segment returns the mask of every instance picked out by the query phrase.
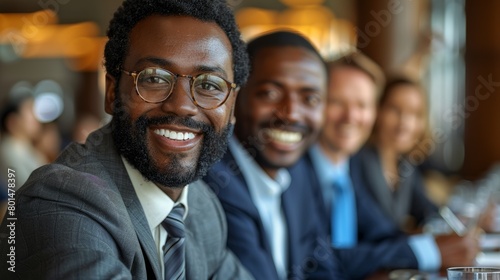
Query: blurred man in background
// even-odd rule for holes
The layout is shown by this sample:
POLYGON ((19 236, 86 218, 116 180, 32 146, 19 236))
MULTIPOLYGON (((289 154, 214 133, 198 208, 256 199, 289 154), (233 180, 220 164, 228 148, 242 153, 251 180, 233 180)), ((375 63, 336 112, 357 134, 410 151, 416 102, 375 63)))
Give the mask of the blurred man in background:
POLYGON ((325 221, 330 221, 330 231, 333 246, 349 279, 363 279, 375 271, 383 269, 410 268, 426 271, 434 271, 454 265, 472 265, 475 257, 479 250, 476 231, 465 237, 454 235, 434 237, 430 235, 407 235, 384 213, 367 190, 366 185, 376 183, 365 179, 362 174, 360 158, 355 155, 369 137, 376 117, 377 99, 384 80, 383 73, 375 63, 360 53, 354 53, 329 63, 329 81, 325 125, 318 142, 309 152, 310 160, 320 184, 323 196, 323 212, 325 221))

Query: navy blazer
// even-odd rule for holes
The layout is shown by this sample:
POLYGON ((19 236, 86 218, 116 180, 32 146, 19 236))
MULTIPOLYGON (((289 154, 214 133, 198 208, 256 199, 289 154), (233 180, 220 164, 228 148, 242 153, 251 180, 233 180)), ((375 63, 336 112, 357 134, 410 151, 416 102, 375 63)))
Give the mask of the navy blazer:
MULTIPOLYGON (((237 164, 229 149, 223 159, 213 167, 203 179, 213 190, 218 197, 225 211, 228 225, 228 246, 237 256, 243 264, 253 275, 257 279, 273 280, 278 278, 272 256, 270 245, 258 211, 250 195, 247 184, 237 164)), ((290 169, 292 179, 291 184, 282 196, 282 206, 287 223, 289 244, 288 249, 288 278, 301 279, 342 279, 337 263, 329 243, 326 238, 327 233, 319 218, 318 194, 311 189, 309 179, 305 177, 298 176, 298 171, 304 168, 300 162, 290 169)))
MULTIPOLYGON (((398 226, 388 217, 384 214, 378 205, 367 191, 365 185, 366 183, 361 175, 360 160, 356 155, 350 159, 350 173, 353 187, 355 191, 357 214, 358 244, 354 248, 348 249, 336 249, 334 250, 341 264, 343 271, 348 279, 363 279, 377 271, 385 269, 410 268, 418 269, 418 262, 411 248, 408 243, 408 236, 399 230, 398 226)), ((311 185, 319 188, 319 181, 309 154, 304 159, 305 164, 308 168, 303 169, 303 176, 315 179, 310 179, 311 185)), ((326 225, 330 231, 331 218, 323 199, 320 199, 322 209, 321 213, 326 225)))
POLYGON ((408 223, 408 217, 414 226, 422 226, 430 216, 438 214, 438 207, 428 197, 426 193, 422 175, 416 166, 406 158, 401 159, 399 165, 399 186, 396 192, 391 191, 384 177, 383 169, 380 157, 377 150, 374 146, 369 145, 360 150, 357 155, 361 168, 360 173, 365 181, 371 183, 366 185, 367 190, 387 216, 402 228, 408 223))

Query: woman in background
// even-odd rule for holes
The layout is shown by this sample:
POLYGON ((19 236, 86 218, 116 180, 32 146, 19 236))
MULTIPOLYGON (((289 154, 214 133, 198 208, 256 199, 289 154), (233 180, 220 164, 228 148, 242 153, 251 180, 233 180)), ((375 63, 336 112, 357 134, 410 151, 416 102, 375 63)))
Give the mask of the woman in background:
POLYGON ((379 102, 377 117, 370 141, 365 148, 360 151, 360 155, 363 159, 363 175, 369 190, 386 214, 390 217, 405 231, 412 232, 422 225, 427 218, 438 211, 438 207, 427 197, 422 175, 417 167, 427 158, 428 148, 433 146, 429 136, 428 115, 426 95, 420 85, 408 79, 401 78, 387 83, 379 102))

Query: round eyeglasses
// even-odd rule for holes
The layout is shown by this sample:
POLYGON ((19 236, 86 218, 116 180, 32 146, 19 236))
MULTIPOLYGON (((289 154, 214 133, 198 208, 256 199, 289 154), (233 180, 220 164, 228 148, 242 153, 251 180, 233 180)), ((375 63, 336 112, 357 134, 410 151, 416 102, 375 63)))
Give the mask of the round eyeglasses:
POLYGON ((128 75, 133 77, 137 93, 145 102, 152 103, 160 103, 166 100, 173 91, 177 80, 180 77, 188 78, 190 82, 190 93, 193 103, 199 107, 208 110, 217 108, 225 103, 231 91, 238 86, 214 74, 203 73, 196 76, 185 75, 179 74, 175 74, 167 70, 159 68, 147 68, 139 72, 131 72, 120 70, 128 75))

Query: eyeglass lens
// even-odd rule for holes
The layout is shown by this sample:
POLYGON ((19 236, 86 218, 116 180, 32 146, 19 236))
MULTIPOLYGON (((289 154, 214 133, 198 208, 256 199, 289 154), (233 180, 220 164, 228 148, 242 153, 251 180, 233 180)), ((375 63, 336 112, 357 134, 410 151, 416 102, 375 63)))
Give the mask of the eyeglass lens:
MULTIPOLYGON (((137 77, 137 88, 138 92, 146 101, 153 102, 160 102, 166 99, 172 91, 178 77, 174 74, 166 70, 155 68, 147 68, 140 72, 137 77)), ((220 77, 210 74, 201 74, 193 78, 189 77, 191 81, 191 93, 195 101, 201 106, 207 108, 217 107, 223 103, 230 91, 228 83, 220 77)))

